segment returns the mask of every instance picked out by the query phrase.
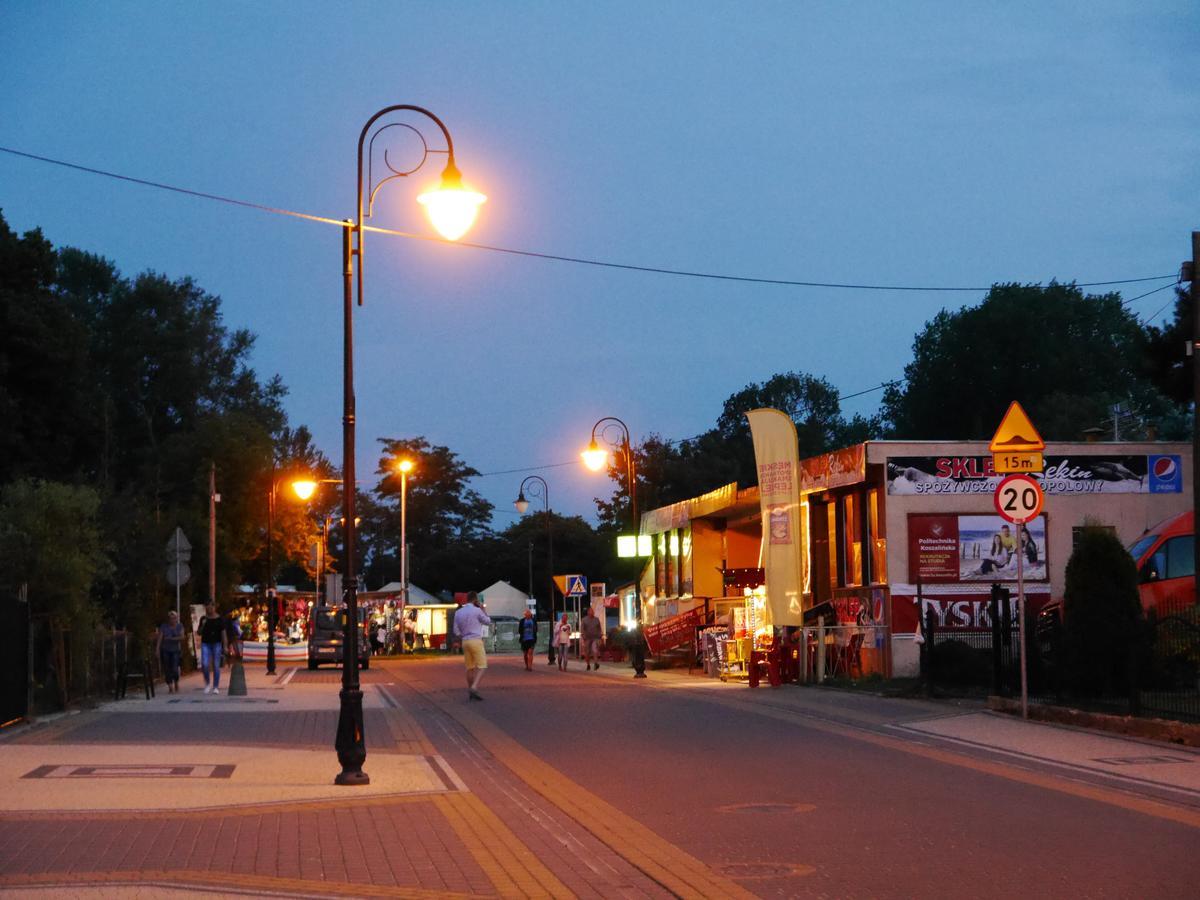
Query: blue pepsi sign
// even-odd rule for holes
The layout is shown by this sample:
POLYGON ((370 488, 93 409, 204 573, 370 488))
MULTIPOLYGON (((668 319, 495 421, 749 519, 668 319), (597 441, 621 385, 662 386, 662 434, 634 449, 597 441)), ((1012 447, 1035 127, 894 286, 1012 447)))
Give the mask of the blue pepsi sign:
POLYGON ((1177 455, 1149 455, 1148 460, 1149 493, 1182 493, 1182 470, 1181 457, 1177 455))

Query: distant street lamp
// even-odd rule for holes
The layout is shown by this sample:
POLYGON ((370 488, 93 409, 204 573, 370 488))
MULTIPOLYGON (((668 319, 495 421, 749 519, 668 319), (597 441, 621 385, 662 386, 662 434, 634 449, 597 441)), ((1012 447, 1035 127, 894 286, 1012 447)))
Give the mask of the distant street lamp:
POLYGON ((549 604, 549 625, 551 636, 548 646, 548 664, 555 664, 556 658, 553 637, 554 622, 555 588, 554 581, 552 516, 549 501, 548 483, 541 476, 532 475, 525 478, 520 484, 518 498, 513 503, 519 514, 524 515, 530 506, 525 492, 528 485, 530 496, 536 498, 540 496, 544 501, 548 544, 547 564, 548 568, 549 604))
MULTIPOLYGON (((626 488, 630 502, 633 533, 636 537, 640 532, 636 479, 636 465, 628 426, 621 420, 612 416, 599 419, 593 426, 588 447, 581 454, 585 466, 593 472, 600 472, 608 463, 610 451, 597 443, 597 436, 613 449, 619 449, 624 455, 626 488), (608 432, 614 428, 619 429, 620 440, 609 437, 608 432)), ((636 623, 631 656, 636 678, 645 678, 645 665, 644 648, 641 628, 640 581, 639 577, 634 584, 634 612, 636 623)))
POLYGON ((417 173, 432 154, 445 154, 447 159, 439 187, 423 192, 417 199, 424 206, 435 229, 447 240, 457 240, 471 227, 485 196, 465 188, 455 161, 453 141, 444 123, 433 113, 419 106, 403 104, 385 107, 369 118, 360 133, 357 146, 356 220, 344 222, 342 240, 344 331, 343 449, 343 506, 346 523, 345 579, 346 621, 343 649, 343 675, 335 745, 341 769, 334 782, 341 785, 367 785, 370 777, 361 769, 366 757, 362 702, 357 661, 359 636, 355 546, 356 531, 355 462, 355 401, 353 371, 353 323, 355 260, 357 256, 357 303, 362 306, 365 240, 364 218, 370 218, 377 192, 389 181, 417 173), (390 128, 406 128, 418 137, 424 152, 411 169, 395 169, 385 152, 382 160, 389 173, 376 182, 373 178, 373 147, 376 137, 390 128), (382 117, 402 111, 426 117, 440 129, 446 149, 431 149, 424 135, 416 127, 399 121, 372 129, 382 117), (366 189, 364 194, 364 161, 366 165, 366 189))
MULTIPOLYGON (((268 642, 266 668, 266 675, 276 675, 275 632, 278 616, 278 604, 275 585, 272 558, 274 507, 276 495, 280 481, 275 475, 275 469, 273 464, 271 486, 268 494, 267 515, 267 538, 266 543, 267 585, 266 589, 268 642)), ((301 500, 308 500, 316 486, 314 482, 307 480, 295 480, 291 485, 294 493, 301 500)))
MULTIPOLYGON (((409 586, 408 565, 408 555, 406 535, 406 501, 408 476, 414 466, 411 459, 406 458, 399 461, 397 468, 401 475, 401 536, 400 549, 402 596, 402 610, 407 611, 409 586)), ((400 646, 403 651, 403 639, 400 646)))

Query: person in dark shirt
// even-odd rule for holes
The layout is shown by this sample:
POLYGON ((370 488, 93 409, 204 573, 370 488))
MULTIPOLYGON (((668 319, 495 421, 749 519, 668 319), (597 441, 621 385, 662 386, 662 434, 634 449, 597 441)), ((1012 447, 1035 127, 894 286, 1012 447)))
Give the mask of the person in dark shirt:
POLYGON ((206 607, 205 614, 200 620, 199 627, 202 648, 201 663, 205 684, 204 693, 220 693, 219 685, 223 651, 227 645, 226 621, 218 614, 215 603, 210 602, 206 607))
POLYGON ((530 609, 526 609, 524 615, 518 626, 518 632, 526 669, 532 671, 533 655, 537 637, 537 623, 530 609))
POLYGON ((157 629, 156 650, 161 660, 164 677, 169 693, 177 693, 179 689, 180 670, 184 630, 177 613, 173 610, 168 613, 168 621, 157 629))

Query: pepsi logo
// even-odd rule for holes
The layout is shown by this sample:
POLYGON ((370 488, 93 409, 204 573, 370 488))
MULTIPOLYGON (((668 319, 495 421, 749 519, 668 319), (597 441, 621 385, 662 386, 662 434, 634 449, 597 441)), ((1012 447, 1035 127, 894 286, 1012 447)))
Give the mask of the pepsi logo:
POLYGON ((1175 476, 1177 469, 1177 463, 1173 457, 1163 456, 1155 460, 1153 468, 1153 474, 1156 478, 1163 479, 1170 479, 1175 476))

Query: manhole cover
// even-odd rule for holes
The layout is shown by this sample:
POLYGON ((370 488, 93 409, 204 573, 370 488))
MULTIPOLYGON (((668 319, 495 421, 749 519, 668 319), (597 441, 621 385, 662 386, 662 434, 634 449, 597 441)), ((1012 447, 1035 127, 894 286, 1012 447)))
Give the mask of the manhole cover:
POLYGON ((798 803, 770 802, 747 802, 718 807, 718 812, 729 813, 801 813, 812 812, 815 808, 814 804, 798 803))
POLYGON ((816 870, 813 866, 802 864, 793 864, 769 862, 741 862, 725 864, 715 867, 715 871, 722 875, 736 879, 764 879, 808 875, 816 870))

